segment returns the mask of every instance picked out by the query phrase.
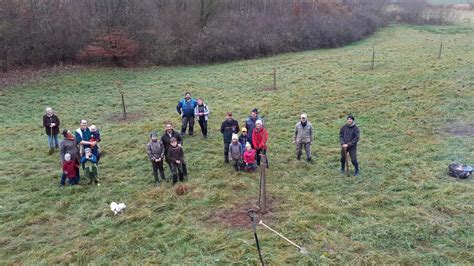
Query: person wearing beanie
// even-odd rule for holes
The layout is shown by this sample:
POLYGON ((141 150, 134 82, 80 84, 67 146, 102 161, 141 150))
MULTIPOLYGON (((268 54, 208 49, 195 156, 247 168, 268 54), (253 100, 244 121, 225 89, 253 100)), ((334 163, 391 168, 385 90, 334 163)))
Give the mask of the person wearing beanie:
POLYGON ((150 134, 150 139, 147 145, 147 151, 148 157, 151 162, 152 166, 152 171, 155 183, 157 186, 160 184, 160 180, 158 177, 158 170, 162 180, 164 181, 166 180, 163 165, 164 158, 165 152, 165 148, 163 142, 158 138, 157 133, 153 131, 150 134))
POLYGON ((226 118, 226 119, 221 125, 220 131, 223 135, 224 149, 224 161, 225 163, 229 163, 229 159, 228 155, 229 151, 229 146, 232 140, 232 135, 238 133, 240 129, 239 125, 237 120, 233 119, 233 116, 231 112, 228 112, 226 118))
POLYGON ((229 160, 233 162, 234 170, 236 171, 240 171, 241 161, 242 152, 242 148, 239 142, 238 141, 238 135, 233 133, 232 138, 232 142, 229 144, 228 153, 229 160))
POLYGON ((258 114, 258 109, 256 108, 254 108, 248 118, 246 119, 245 126, 247 130, 247 134, 249 139, 249 143, 253 146, 251 147, 255 149, 255 148, 253 145, 252 141, 251 137, 252 139, 253 128, 254 130, 255 126, 257 120, 261 120, 261 118, 258 114))
POLYGON ((62 188, 65 184, 66 177, 68 180, 69 185, 75 185, 79 182, 76 169, 77 167, 76 162, 71 160, 71 154, 67 153, 64 156, 64 161, 62 165, 62 168, 63 172, 61 177, 60 186, 62 188))
POLYGON ((90 148, 85 148, 84 150, 84 154, 82 157, 80 162, 84 171, 85 171, 86 176, 89 180, 89 184, 98 184, 99 186, 99 182, 97 178, 98 174, 97 160, 95 156, 90 148))
POLYGON ((190 92, 186 92, 184 98, 179 101, 177 107, 176 105, 176 110, 179 115, 181 115, 182 121, 181 136, 185 135, 188 124, 189 124, 189 135, 191 136, 195 133, 193 132, 195 113, 195 108, 197 105, 197 101, 193 98, 191 98, 191 94, 190 92))
POLYGON ((296 145, 296 150, 297 160, 301 160, 302 151, 303 146, 306 153, 307 160, 308 162, 312 160, 311 150, 311 146, 313 139, 313 128, 312 124, 308 121, 307 116, 304 112, 300 117, 300 121, 296 124, 295 128, 293 141, 296 145))
POLYGON ((170 163, 172 175, 173 175, 173 185, 175 185, 178 181, 178 175, 179 177, 179 181, 183 182, 185 178, 184 177, 184 172, 183 168, 184 160, 184 151, 180 145, 179 146, 176 138, 172 137, 170 141, 170 146, 167 152, 167 157, 170 163))
POLYGON ((251 141, 247 133, 247 129, 245 127, 241 129, 241 135, 239 136, 239 140, 238 140, 242 148, 242 155, 246 148, 246 144, 249 142, 250 143, 251 141))
POLYGON ((198 118, 198 121, 201 128, 202 135, 204 139, 207 139, 207 129, 208 119, 210 112, 210 111, 209 107, 205 104, 204 103, 202 98, 198 98, 197 101, 197 105, 194 110, 195 116, 199 117, 198 118))
POLYGON ((243 155, 243 159, 245 166, 245 171, 249 172, 251 171, 255 171, 257 166, 256 163, 256 159, 255 161, 256 154, 254 149, 252 149, 251 145, 248 141, 245 146, 245 150, 243 155))
MULTIPOLYGON (((256 150, 256 153, 257 165, 260 165, 261 159, 261 154, 265 155, 266 157, 267 149, 267 145, 266 145, 268 138, 268 134, 267 130, 263 127, 263 123, 261 120, 257 120, 255 124, 255 129, 253 130, 252 137, 253 146, 256 150)), ((266 158, 267 169, 268 167, 268 158, 266 158)))
POLYGON ((355 122, 355 119, 353 115, 349 114, 347 117, 346 123, 341 127, 339 134, 340 143, 341 147, 341 168, 340 172, 344 174, 344 169, 346 161, 346 152, 350 154, 351 161, 355 169, 354 175, 357 176, 359 175, 359 165, 357 159, 357 144, 359 140, 360 135, 360 131, 355 122))
POLYGON ((49 150, 48 154, 50 155, 54 153, 54 149, 59 147, 58 137, 59 131, 60 120, 59 119, 54 113, 52 108, 50 107, 46 107, 45 112, 46 112, 44 116, 43 117, 43 125, 45 129, 46 134, 48 138, 48 145, 50 149, 49 150))

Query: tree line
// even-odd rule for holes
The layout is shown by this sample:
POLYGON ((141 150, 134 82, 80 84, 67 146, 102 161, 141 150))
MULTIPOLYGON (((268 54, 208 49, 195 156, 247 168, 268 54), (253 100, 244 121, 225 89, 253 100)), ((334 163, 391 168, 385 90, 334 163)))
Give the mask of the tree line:
POLYGON ((339 46, 361 39, 371 34, 387 23, 387 7, 392 1, 384 0, 185 0, 0 0, 0 60, 4 73, 10 66, 47 65, 62 63, 89 62, 109 62, 119 65, 137 62, 164 65, 187 64, 198 64, 259 57, 280 53, 339 46))

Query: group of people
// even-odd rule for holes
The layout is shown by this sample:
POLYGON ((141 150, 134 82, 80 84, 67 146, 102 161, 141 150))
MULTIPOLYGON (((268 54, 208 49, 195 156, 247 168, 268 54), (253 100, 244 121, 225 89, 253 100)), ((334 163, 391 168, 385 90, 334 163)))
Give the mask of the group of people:
MULTIPOLYGON (((173 185, 180 181, 185 181, 188 175, 187 166, 184 158, 183 141, 187 129, 190 136, 194 135, 194 127, 195 119, 198 119, 203 138, 207 140, 208 134, 207 125, 210 113, 210 109, 201 98, 193 99, 190 92, 186 92, 184 98, 179 101, 176 110, 181 117, 181 133, 176 132, 170 122, 166 123, 163 135, 159 137, 156 131, 151 132, 147 150, 148 157, 152 165, 152 171, 155 183, 158 185, 163 181, 173 180, 173 185), (172 178, 168 179, 165 177, 164 162, 168 165, 171 172, 172 178)), ((60 123, 59 119, 53 112, 52 108, 48 107, 43 118, 43 124, 48 137, 49 153, 53 153, 55 149, 59 149, 63 172, 60 185, 64 186, 66 178, 72 186, 78 183, 80 178, 79 169, 80 165, 91 183, 98 184, 98 165, 100 158, 100 133, 94 125, 88 126, 87 120, 81 120, 79 128, 73 133, 67 129, 62 131, 65 140, 58 144, 59 127, 60 123)), ((238 121, 233 118, 232 112, 228 112, 220 128, 224 144, 224 163, 232 164, 235 171, 254 171, 263 163, 268 169, 267 144, 269 135, 264 125, 264 120, 259 115, 258 109, 254 108, 245 122, 245 127, 240 128, 238 121)), ((348 114, 346 122, 340 129, 339 136, 341 147, 341 173, 345 172, 346 159, 348 153, 355 170, 354 175, 359 176, 359 167, 357 159, 357 144, 359 140, 360 132, 355 122, 354 116, 348 114)), ((296 159, 301 160, 302 152, 304 147, 307 162, 312 161, 311 145, 314 139, 314 127, 308 120, 307 114, 303 113, 295 126, 293 138, 293 142, 296 146, 296 159)))
POLYGON ((100 158, 100 148, 99 143, 101 140, 100 132, 95 125, 88 126, 87 120, 81 120, 79 128, 72 133, 69 129, 65 129, 61 132, 63 136, 63 140, 58 144, 58 140, 60 120, 54 113, 52 107, 46 107, 46 113, 43 117, 43 124, 48 138, 49 154, 53 154, 55 149, 59 151, 62 171, 60 183, 60 187, 63 187, 68 179, 69 185, 78 185, 80 178, 80 165, 89 181, 90 184, 99 184, 98 177, 98 165, 100 158))

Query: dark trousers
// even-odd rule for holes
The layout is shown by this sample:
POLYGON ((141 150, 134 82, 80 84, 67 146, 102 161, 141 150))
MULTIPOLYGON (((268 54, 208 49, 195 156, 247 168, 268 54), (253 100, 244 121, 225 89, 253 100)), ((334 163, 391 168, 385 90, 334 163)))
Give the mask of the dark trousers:
POLYGON ((311 143, 303 143, 299 142, 301 143, 296 143, 296 150, 297 158, 300 159, 302 154, 302 150, 304 146, 304 148, 306 153, 306 156, 309 160, 312 156, 311 155, 311 143))
POLYGON ((228 143, 224 142, 224 160, 225 162, 229 162, 228 154, 229 152, 229 148, 230 142, 228 143))
POLYGON ((183 182, 184 180, 184 169, 182 162, 181 164, 171 163, 170 165, 173 178, 173 184, 175 184, 178 180, 178 175, 179 177, 179 181, 183 182))
POLYGON ((151 162, 152 164, 153 174, 155 182, 159 182, 158 174, 158 170, 159 171, 161 179, 165 180, 165 177, 163 165, 163 159, 158 162, 152 161, 151 162))
POLYGON ((199 124, 201 128, 202 135, 205 137, 207 137, 207 122, 208 121, 204 120, 199 119, 199 124))
POLYGON ((189 123, 189 135, 193 135, 193 129, 195 121, 193 116, 191 117, 183 116, 182 119, 182 123, 181 134, 184 135, 186 131, 187 126, 189 123))
POLYGON ((261 159, 260 153, 261 154, 265 155, 266 160, 267 168, 269 167, 268 162, 268 158, 266 156, 266 150, 262 149, 257 149, 256 151, 256 155, 257 165, 260 165, 261 159))
MULTIPOLYGON (((187 168, 187 167, 186 163, 183 163, 181 164, 182 166, 183 175, 186 176, 188 175, 187 168)), ((172 169, 172 165, 167 159, 166 161, 169 167, 172 174, 173 174, 172 169)))
POLYGON ((77 185, 79 182, 79 177, 77 174, 75 178, 66 178, 66 174, 64 172, 61 177, 60 185, 62 186, 66 185, 65 184, 66 179, 68 179, 68 184, 71 185, 77 185))
POLYGON ((232 162, 233 166, 235 171, 240 171, 241 169, 242 162, 241 159, 233 159, 232 162))
MULTIPOLYGON (((349 155, 351 159, 351 161, 355 169, 355 173, 359 171, 359 167, 357 159, 357 146, 349 146, 348 149, 349 155)), ((344 170, 346 161, 345 158, 346 158, 344 148, 341 148, 341 169, 344 170)))

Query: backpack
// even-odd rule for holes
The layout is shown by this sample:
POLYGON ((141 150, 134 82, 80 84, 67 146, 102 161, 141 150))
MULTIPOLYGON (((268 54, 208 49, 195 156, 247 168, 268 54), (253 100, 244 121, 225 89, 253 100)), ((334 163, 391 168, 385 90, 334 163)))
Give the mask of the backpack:
POLYGON ((472 173, 473 169, 472 167, 467 165, 454 162, 454 163, 449 164, 448 168, 449 172, 449 174, 453 177, 457 177, 463 179, 465 179, 469 177, 472 173))

